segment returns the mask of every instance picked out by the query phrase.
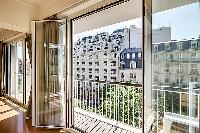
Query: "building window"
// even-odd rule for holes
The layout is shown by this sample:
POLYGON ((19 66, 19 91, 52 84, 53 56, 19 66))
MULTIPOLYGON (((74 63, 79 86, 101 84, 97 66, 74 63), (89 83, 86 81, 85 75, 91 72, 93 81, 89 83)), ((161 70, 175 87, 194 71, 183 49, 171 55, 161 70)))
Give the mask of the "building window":
POLYGON ((99 73, 99 69, 95 69, 95 73, 99 73))
POLYGON ((116 66, 116 61, 112 61, 111 64, 111 66, 116 66))
POLYGON ((104 76, 104 80, 107 81, 107 76, 104 76))
POLYGON ((177 65, 176 66, 176 71, 177 75, 179 75, 183 74, 183 65, 179 64, 177 65))
POLYGON ((182 53, 177 53, 177 60, 180 61, 182 60, 182 53))
POLYGON ((170 51, 170 44, 168 43, 166 44, 165 45, 165 51, 170 51))
POLYGON ((104 65, 107 66, 107 61, 104 61, 104 65))
POLYGON ((198 74, 197 65, 198 64, 191 64, 190 69, 190 75, 194 75, 198 74))
POLYGON ((165 61, 170 61, 171 57, 169 53, 166 53, 165 56, 165 61))
POLYGON ((116 77, 111 77, 111 81, 114 82, 116 82, 116 77))
POLYGON ((130 64, 130 68, 136 68, 136 62, 135 61, 131 61, 130 64))
POLYGON ((89 55, 89 60, 92 60, 92 55, 89 55))
POLYGON ((153 51, 155 53, 159 52, 158 51, 158 45, 154 45, 153 48, 154 48, 153 51))
POLYGON ((195 61, 196 59, 196 53, 191 53, 191 61, 195 61))
POLYGON ((107 69, 104 69, 104 74, 107 74, 107 69))
POLYGON ((82 62, 82 65, 85 65, 85 62, 82 62))
POLYGON ((95 62, 95 66, 99 66, 99 62, 95 62))
POLYGON ((198 82, 198 77, 190 77, 190 82, 198 82))
POLYGON ((114 53, 113 56, 115 58, 117 58, 117 53, 114 53))
POLYGON ((121 54, 121 59, 124 59, 124 54, 121 54))
POLYGON ((177 42, 177 49, 182 50, 182 48, 183 42, 177 42))
POLYGON ((132 53, 132 59, 135 59, 135 53, 132 53))
POLYGON ((116 69, 111 69, 111 74, 116 74, 116 69))
POLYGON ((191 41, 191 49, 196 49, 198 44, 198 42, 196 41, 191 41))
POLYGON ((92 69, 90 67, 89 72, 90 73, 92 73, 92 69))
POLYGON ((138 53, 138 57, 141 58, 142 56, 142 54, 140 53, 138 53))
POLYGON ((99 76, 95 76, 95 80, 98 81, 99 81, 99 76))
POLYGON ((89 66, 92 66, 92 62, 89 62, 89 66))
POLYGON ((123 60, 120 64, 120 68, 125 68, 125 62, 123 60))
POLYGON ((165 78, 165 84, 169 84, 169 78, 167 78, 169 77, 165 78))
POLYGON ((92 75, 89 75, 89 79, 92 79, 92 75))
POLYGON ((131 54, 127 53, 127 59, 130 59, 130 55, 131 54))

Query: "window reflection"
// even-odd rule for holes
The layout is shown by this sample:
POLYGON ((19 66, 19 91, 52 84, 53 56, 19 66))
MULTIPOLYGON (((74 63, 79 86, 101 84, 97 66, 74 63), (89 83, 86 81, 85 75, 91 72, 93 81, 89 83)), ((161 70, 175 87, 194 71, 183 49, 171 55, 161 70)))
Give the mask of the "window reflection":
POLYGON ((14 42, 14 43, 10 45, 11 53, 10 52, 11 58, 11 63, 10 61, 11 69, 11 84, 10 95, 14 98, 15 98, 21 102, 23 103, 23 63, 22 46, 22 41, 17 41, 19 42, 14 42))
POLYGON ((199 96, 200 82, 199 78, 200 62, 200 55, 199 57, 200 49, 200 32, 199 25, 200 21, 199 17, 200 13, 199 2, 195 3, 189 2, 190 4, 186 3, 182 0, 178 3, 175 1, 166 1, 164 5, 164 0, 159 2, 157 0, 153 0, 153 11, 157 12, 153 14, 152 29, 159 27, 170 27, 171 31, 168 31, 170 35, 170 41, 162 40, 157 41, 153 38, 152 50, 153 76, 153 91, 154 95, 153 97, 154 113, 155 111, 154 119, 151 130, 158 133, 159 132, 165 133, 168 132, 184 132, 195 133, 199 132, 199 96), (157 7, 163 7, 158 11, 157 7), (170 9, 171 6, 176 6, 172 9, 170 9))

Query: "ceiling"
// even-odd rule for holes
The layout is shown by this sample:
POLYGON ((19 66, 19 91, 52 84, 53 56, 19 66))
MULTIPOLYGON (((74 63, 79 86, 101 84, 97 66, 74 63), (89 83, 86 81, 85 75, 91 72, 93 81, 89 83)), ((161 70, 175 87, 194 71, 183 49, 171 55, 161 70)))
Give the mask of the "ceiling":
POLYGON ((15 31, 2 28, 0 28, 0 41, 3 41, 8 38, 14 35, 16 35, 20 33, 20 32, 15 31))
POLYGON ((31 21, 34 20, 41 20, 54 14, 64 9, 69 6, 74 4, 80 1, 81 0, 0 0, 0 28, 9 29, 7 30, 17 31, 25 33, 31 33, 31 21))
POLYGON ((26 5, 31 6, 38 8, 42 8, 42 7, 46 6, 52 2, 54 0, 16 0, 19 2, 26 5))
MULTIPOLYGON (((0 0, 0 39, 1 41, 3 37, 7 37, 11 35, 16 33, 15 31, 26 33, 31 33, 31 21, 34 20, 41 20, 52 15, 57 13, 73 5, 80 5, 76 8, 69 10, 64 10, 66 11, 59 14, 62 16, 67 16, 71 14, 75 13, 80 10, 84 10, 84 8, 90 8, 90 6, 97 3, 97 2, 104 1, 116 1, 114 0, 0 0), (81 3, 82 5, 79 4, 81 3)), ((153 12, 158 12, 162 10, 165 10, 173 8, 187 4, 199 1, 199 0, 168 0, 153 0, 154 5, 153 12), (159 3, 160 4, 155 4, 155 3, 159 3)), ((136 1, 141 1, 139 0, 133 0, 136 1)))

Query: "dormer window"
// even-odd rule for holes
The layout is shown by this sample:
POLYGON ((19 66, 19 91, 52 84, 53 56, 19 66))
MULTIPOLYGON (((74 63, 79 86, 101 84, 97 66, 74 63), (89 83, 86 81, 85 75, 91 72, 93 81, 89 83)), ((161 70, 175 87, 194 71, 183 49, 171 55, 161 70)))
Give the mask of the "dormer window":
POLYGON ((121 59, 124 59, 124 54, 121 54, 121 59))
POLYGON ((132 59, 135 59, 135 53, 132 53, 132 59))
POLYGON ((127 59, 130 59, 130 55, 131 54, 127 53, 127 59))
POLYGON ((142 56, 142 54, 140 53, 138 53, 138 57, 141 58, 142 56))
POLYGON ((168 43, 166 44, 165 45, 165 51, 170 51, 170 44, 168 43))
POLYGON ((196 41, 191 41, 191 49, 196 49, 198 44, 198 42, 196 41))
POLYGON ((155 53, 158 52, 158 45, 154 46, 154 51, 155 53))
POLYGON ((183 42, 178 42, 177 45, 177 49, 182 50, 182 48, 183 42))

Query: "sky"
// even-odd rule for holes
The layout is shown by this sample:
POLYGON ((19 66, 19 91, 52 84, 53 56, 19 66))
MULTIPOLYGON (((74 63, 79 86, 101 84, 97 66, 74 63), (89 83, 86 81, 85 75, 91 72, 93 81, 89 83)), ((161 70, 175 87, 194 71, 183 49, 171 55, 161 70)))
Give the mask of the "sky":
MULTIPOLYGON (((155 29, 161 27, 171 27, 171 39, 174 40, 180 40, 187 39, 198 38, 200 35, 200 3, 198 2, 196 3, 195 3, 176 8, 168 10, 153 14, 152 19, 152 28, 155 29)), ((97 29, 84 32, 80 33, 74 35, 74 41, 75 41, 79 38, 92 35, 93 36, 97 34, 97 33, 106 32, 110 33, 111 34, 114 30, 122 28, 127 28, 131 25, 135 25, 136 27, 141 28, 142 21, 141 18, 137 18, 137 19, 127 21, 103 27, 97 29)))
POLYGON ((177 40, 188 39, 197 38, 200 34, 200 3, 198 2, 196 3, 195 3, 177 8, 176 8, 158 13, 154 14, 152 20, 152 27, 155 28, 161 27, 164 26, 170 26, 171 28, 171 34, 172 40, 177 40))

